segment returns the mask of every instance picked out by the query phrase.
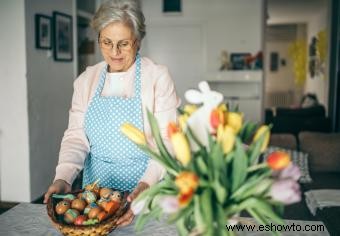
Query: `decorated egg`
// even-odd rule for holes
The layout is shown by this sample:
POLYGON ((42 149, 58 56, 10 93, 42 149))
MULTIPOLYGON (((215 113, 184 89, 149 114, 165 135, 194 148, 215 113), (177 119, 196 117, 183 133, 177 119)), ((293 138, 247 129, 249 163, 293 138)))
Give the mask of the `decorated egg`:
POLYGON ((95 203, 90 203, 90 204, 86 206, 84 210, 84 214, 88 214, 91 209, 94 208, 98 208, 99 206, 95 203))
POLYGON ((86 187, 85 185, 85 190, 93 192, 98 196, 99 196, 100 187, 97 185, 97 180, 95 183, 87 185, 86 187))
POLYGON ((55 209, 57 214, 60 215, 64 214, 70 207, 70 202, 66 200, 62 200, 64 201, 61 201, 57 204, 55 209))
POLYGON ((71 208, 81 211, 83 211, 84 210, 86 206, 86 202, 84 200, 80 199, 76 199, 74 200, 73 200, 71 204, 71 208))
POLYGON ((83 194, 83 197, 88 204, 93 203, 91 202, 96 202, 97 198, 97 196, 94 192, 86 190, 83 194))
POLYGON ((108 199, 111 195, 113 192, 113 190, 109 188, 102 188, 100 191, 100 197, 103 198, 104 198, 108 199))
POLYGON ((83 225, 83 222, 87 220, 87 216, 83 215, 80 215, 75 218, 74 223, 76 225, 83 225))
POLYGON ((104 198, 100 198, 97 202, 97 203, 101 208, 105 209, 105 204, 106 206, 107 202, 109 202, 109 200, 104 198))
POLYGON ((115 191, 111 194, 110 199, 112 201, 116 201, 120 203, 122 200, 122 193, 118 191, 115 191))
POLYGON ((89 219, 92 219, 97 218, 98 214, 102 211, 100 208, 93 208, 89 211, 88 215, 89 219))
POLYGON ((79 211, 74 209, 69 209, 65 212, 64 217, 65 222, 70 224, 74 222, 75 220, 79 215, 79 211))

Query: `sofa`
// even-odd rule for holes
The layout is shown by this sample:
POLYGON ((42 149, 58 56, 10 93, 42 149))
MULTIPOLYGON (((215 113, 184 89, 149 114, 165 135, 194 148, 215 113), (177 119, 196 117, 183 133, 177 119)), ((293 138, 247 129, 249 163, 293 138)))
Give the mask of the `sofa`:
MULTIPOLYGON (((300 131, 297 137, 292 134, 272 134, 270 141, 270 145, 292 150, 296 150, 300 152, 308 154, 308 160, 309 172, 312 179, 312 183, 304 183, 300 185, 303 192, 319 189, 340 189, 340 133, 305 132, 300 131)), ((331 235, 340 235, 340 226, 339 222, 340 214, 340 207, 331 207, 317 210, 315 217, 311 214, 307 206, 304 198, 301 202, 287 207, 285 213, 284 217, 288 219, 315 220, 323 221, 331 235)))
POLYGON ((287 133, 295 135, 297 137, 298 134, 303 131, 326 132, 331 132, 331 124, 330 120, 326 115, 325 107, 322 105, 315 105, 315 106, 304 108, 301 107, 297 108, 284 108, 280 107, 272 109, 267 108, 265 111, 265 123, 273 125, 272 129, 272 133, 287 133))

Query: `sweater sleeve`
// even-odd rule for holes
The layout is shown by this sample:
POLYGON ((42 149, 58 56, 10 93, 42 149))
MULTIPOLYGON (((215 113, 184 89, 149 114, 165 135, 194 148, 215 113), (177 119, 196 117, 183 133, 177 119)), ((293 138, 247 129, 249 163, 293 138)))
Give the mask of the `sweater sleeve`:
MULTIPOLYGON (((157 120, 164 143, 170 152, 172 153, 170 141, 167 135, 167 126, 169 122, 177 122, 177 109, 180 105, 180 100, 177 95, 174 84, 166 67, 162 67, 159 76, 156 81, 155 88, 154 115, 157 120)), ((143 176, 140 181, 148 183, 150 186, 156 183, 162 179, 166 173, 166 171, 162 165, 156 161, 151 159, 147 168, 143 176)))
POLYGON ((66 181, 67 183, 72 184, 77 175, 84 166, 84 161, 89 152, 90 147, 84 131, 84 117, 87 105, 87 104, 84 98, 84 89, 81 88, 80 77, 74 82, 74 91, 72 99, 72 103, 71 108, 69 112, 69 120, 68 127, 66 130, 62 139, 59 156, 59 160, 56 169, 56 174, 54 180, 61 179, 66 181))

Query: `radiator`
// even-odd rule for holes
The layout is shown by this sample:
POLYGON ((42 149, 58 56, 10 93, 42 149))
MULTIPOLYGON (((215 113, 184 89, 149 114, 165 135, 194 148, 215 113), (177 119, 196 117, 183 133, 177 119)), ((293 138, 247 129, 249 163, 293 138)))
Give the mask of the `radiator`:
POLYGON ((266 94, 266 102, 265 106, 268 107, 288 107, 292 105, 293 105, 294 98, 294 94, 293 91, 280 91, 276 92, 270 92, 266 94))

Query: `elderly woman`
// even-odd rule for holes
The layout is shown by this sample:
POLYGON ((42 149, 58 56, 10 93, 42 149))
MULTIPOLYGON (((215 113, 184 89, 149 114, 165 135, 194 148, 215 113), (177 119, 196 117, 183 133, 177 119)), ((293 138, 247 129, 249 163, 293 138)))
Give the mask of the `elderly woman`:
MULTIPOLYGON (((157 119, 164 138, 166 138, 165 132, 168 122, 176 120, 176 110, 180 102, 176 94, 173 82, 166 67, 156 64, 149 59, 140 56, 138 52, 145 32, 144 16, 140 9, 138 2, 130 0, 113 0, 105 3, 96 12, 92 21, 92 26, 98 33, 98 42, 105 61, 87 68, 74 83, 74 91, 69 118, 69 124, 62 140, 58 163, 54 181, 45 195, 45 203, 52 193, 63 193, 71 190, 71 185, 79 172, 83 169, 83 186, 99 180, 99 185, 112 188, 131 191, 128 201, 135 199, 139 193, 162 178, 165 172, 161 165, 151 159, 139 149, 120 132, 120 127, 123 123, 128 122, 143 130, 149 143, 153 142, 150 128, 147 121, 146 109, 151 110, 157 119)), ((129 224, 134 217, 130 209, 117 223, 122 226, 129 224)))

